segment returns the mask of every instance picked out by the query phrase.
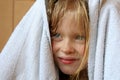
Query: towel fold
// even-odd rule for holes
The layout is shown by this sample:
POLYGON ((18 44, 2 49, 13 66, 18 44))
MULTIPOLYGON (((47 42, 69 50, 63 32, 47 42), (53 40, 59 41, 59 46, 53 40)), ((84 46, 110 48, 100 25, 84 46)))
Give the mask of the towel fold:
MULTIPOLYGON (((90 43, 90 47, 89 62, 88 67, 89 65, 89 76, 90 80, 120 80, 120 73, 119 75, 120 67, 120 58, 119 60, 120 54, 120 35, 119 37, 120 31, 120 1, 118 0, 102 0, 97 2, 96 5, 99 5, 99 8, 94 6, 93 10, 92 9, 91 5, 92 6, 94 5, 90 4, 89 5, 90 9, 91 27, 90 38, 91 36, 90 43), (94 16, 92 15, 95 14, 96 11, 98 13, 94 16)), ((94 2, 93 4, 95 5, 94 2)))
MULTIPOLYGON (((20 22, 12 34, 10 38, 2 51, 0 55, 0 80, 59 80, 57 72, 54 64, 53 57, 51 49, 51 45, 49 29, 47 19, 45 4, 45 0, 37 0, 30 9, 20 22)), ((118 0, 89 0, 89 4, 90 24, 90 43, 89 58, 88 62, 89 80, 120 80, 120 73, 119 75, 120 67, 120 39, 120 35, 119 37, 120 31, 120 1, 118 0)))
POLYGON ((51 50, 50 37, 48 24, 47 19, 45 4, 45 1, 43 0, 39 0, 35 2, 31 8, 23 18, 18 25, 12 34, 10 38, 2 51, 0 55, 0 80, 57 80, 57 74, 55 68, 51 50))

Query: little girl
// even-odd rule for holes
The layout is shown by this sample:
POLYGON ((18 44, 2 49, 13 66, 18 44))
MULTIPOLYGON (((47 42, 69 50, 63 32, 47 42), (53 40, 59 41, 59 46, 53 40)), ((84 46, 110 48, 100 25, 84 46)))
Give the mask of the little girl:
POLYGON ((47 15, 49 16, 50 29, 51 35, 52 47, 54 59, 55 63, 59 70, 59 80, 88 80, 87 71, 87 62, 88 58, 89 36, 89 19, 88 14, 87 5, 86 1, 82 0, 57 0, 59 1, 54 1, 54 4, 49 4, 51 5, 51 9, 48 9, 48 12, 51 12, 47 15))

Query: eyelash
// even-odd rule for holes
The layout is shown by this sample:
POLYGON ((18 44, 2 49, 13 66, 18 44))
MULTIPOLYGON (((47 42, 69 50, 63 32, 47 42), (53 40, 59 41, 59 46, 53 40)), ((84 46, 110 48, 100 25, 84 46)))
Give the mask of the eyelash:
POLYGON ((60 33, 56 33, 52 35, 52 40, 57 41, 57 42, 62 40, 61 34, 60 33))
MULTIPOLYGON (((61 41, 62 39, 62 37, 60 33, 55 33, 52 35, 52 39, 56 41, 61 41)), ((85 36, 81 35, 83 36, 79 35, 76 35, 74 39, 78 41, 84 41, 85 40, 85 36)))
POLYGON ((60 33, 56 33, 52 35, 53 38, 57 38, 60 37, 60 33))
POLYGON ((80 40, 85 40, 85 38, 86 37, 82 36, 79 35, 75 37, 75 39, 80 40))

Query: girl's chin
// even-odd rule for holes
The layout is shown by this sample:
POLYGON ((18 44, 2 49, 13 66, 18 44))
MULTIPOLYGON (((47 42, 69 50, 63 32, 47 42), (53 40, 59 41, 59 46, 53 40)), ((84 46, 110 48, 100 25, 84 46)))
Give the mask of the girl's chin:
POLYGON ((72 75, 76 72, 71 69, 61 69, 62 73, 66 74, 67 75, 72 75))
POLYGON ((69 75, 73 75, 75 72, 76 74, 76 72, 78 68, 78 66, 73 66, 76 64, 71 65, 73 64, 66 64, 68 65, 64 64, 58 64, 58 66, 62 73, 69 75))

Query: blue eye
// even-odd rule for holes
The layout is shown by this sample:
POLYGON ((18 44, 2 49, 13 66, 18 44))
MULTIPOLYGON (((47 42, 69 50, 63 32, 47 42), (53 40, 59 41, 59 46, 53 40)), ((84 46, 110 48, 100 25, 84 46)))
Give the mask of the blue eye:
POLYGON ((79 35, 75 37, 75 39, 80 40, 85 40, 85 36, 81 36, 79 35))
POLYGON ((56 38, 60 37, 60 33, 56 33, 52 36, 55 38, 56 38))
POLYGON ((59 33, 55 33, 54 35, 53 33, 52 39, 53 41, 57 41, 57 42, 62 40, 61 34, 59 33))

